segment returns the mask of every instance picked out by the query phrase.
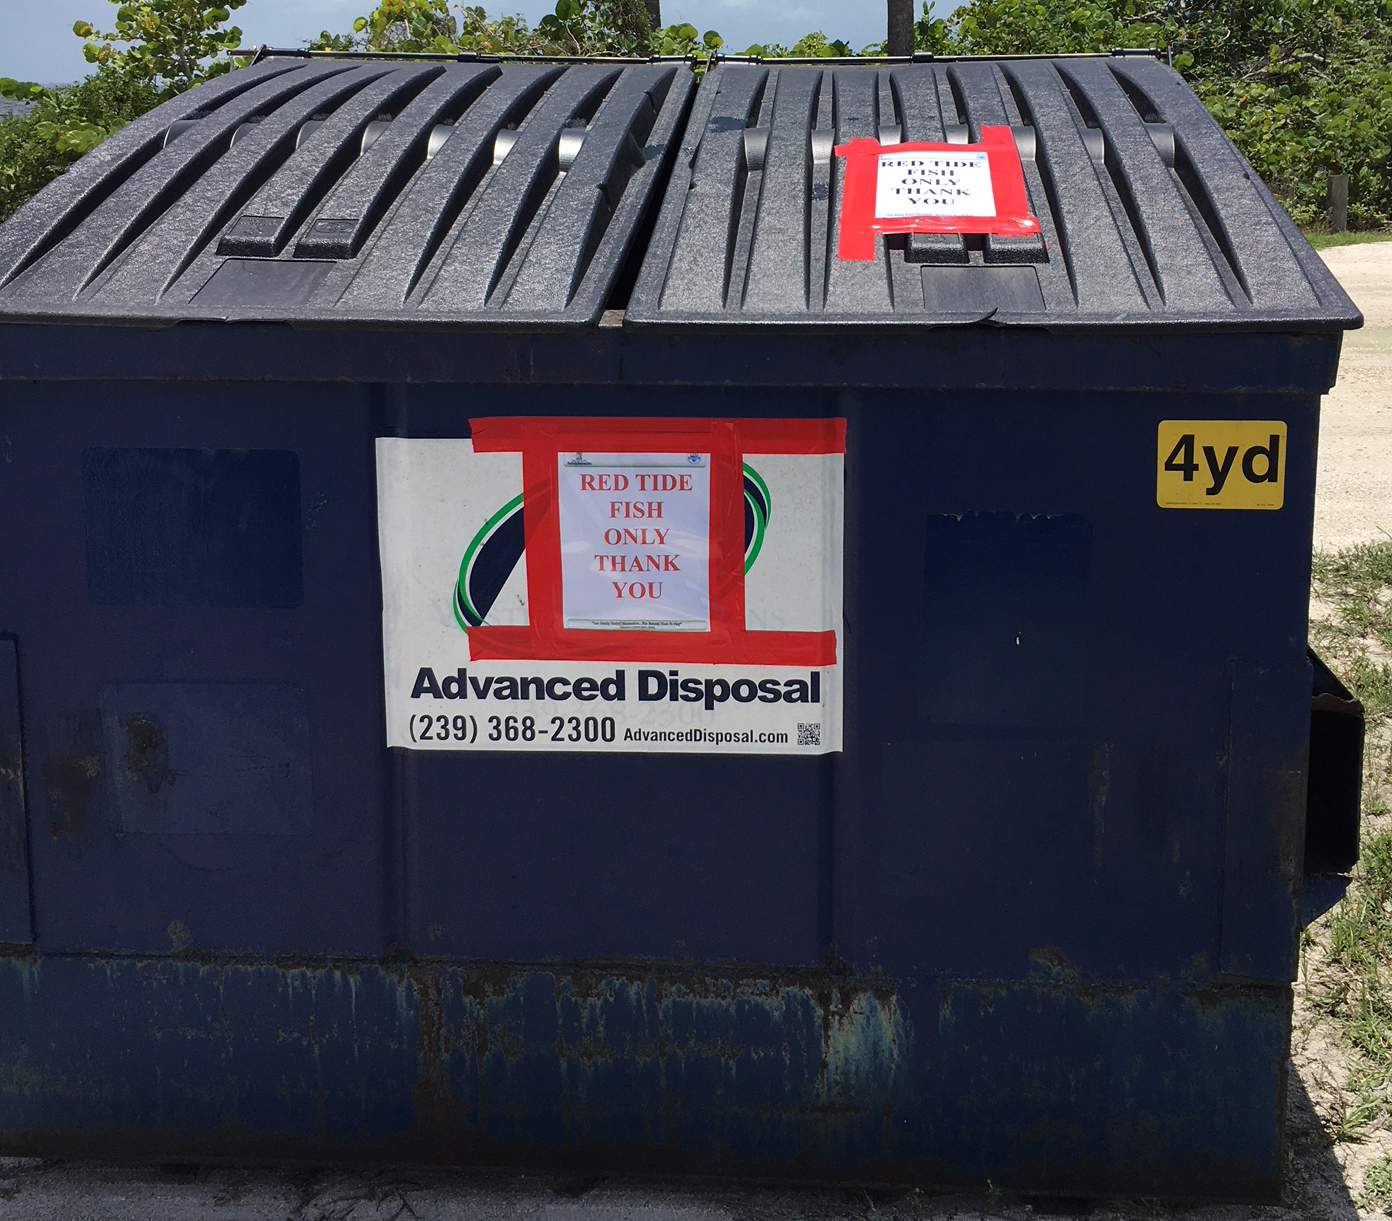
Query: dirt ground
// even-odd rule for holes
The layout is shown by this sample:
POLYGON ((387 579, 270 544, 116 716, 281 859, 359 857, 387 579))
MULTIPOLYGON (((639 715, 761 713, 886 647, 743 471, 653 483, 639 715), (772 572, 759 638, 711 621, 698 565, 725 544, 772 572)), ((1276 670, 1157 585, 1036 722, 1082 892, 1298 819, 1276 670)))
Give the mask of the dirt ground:
POLYGON ((1392 245, 1392 241, 1337 247, 1324 252, 1324 259, 1365 314, 1365 328, 1346 334, 1337 385, 1324 401, 1321 422, 1315 525, 1315 547, 1335 547, 1392 536, 1392 245))
MULTIPOLYGON (((1323 253, 1326 262, 1364 313, 1364 329, 1346 334, 1337 384, 1322 404, 1314 537, 1315 548, 1327 549, 1392 537, 1392 245, 1391 241, 1333 248, 1323 253)), ((1317 1218, 1383 1218, 1384 1212, 1356 1207, 1365 1190, 1364 1173, 1392 1151, 1392 1133, 1379 1123, 1360 1130, 1358 1140, 1330 1140, 1350 1118, 1351 1095, 1347 1087, 1351 1061, 1315 1002, 1323 983, 1317 965, 1329 935, 1327 916, 1312 927, 1302 979, 1297 983, 1292 1044, 1293 1079, 1289 1107, 1292 1158, 1287 1184, 1288 1206, 1298 1216, 1317 1218)), ((1262 1209, 1247 1215, 1275 1220, 1288 1212, 1262 1209)), ((1200 1215, 1214 1221, 1234 1215, 1227 1210, 1204 1210, 1200 1215)), ((1386 830, 1369 824, 1364 832, 1386 830)))
MULTIPOLYGON (((1337 384, 1322 405, 1314 538, 1316 548, 1334 548, 1392 536, 1392 241, 1334 248, 1324 252, 1325 261, 1364 313, 1364 329, 1346 334, 1337 384)), ((1313 1002, 1321 983, 1309 970, 1297 986, 1291 1058, 1301 1085, 1292 1091, 1292 1161, 1289 1187, 1293 1201, 1303 1196, 1309 1216, 1380 1218, 1386 1213, 1356 1208, 1355 1202, 1364 1194, 1364 1172, 1392 1151, 1392 1134, 1378 1124, 1360 1133, 1361 1139, 1329 1143, 1329 1131, 1337 1131, 1346 1117, 1350 1060, 1313 1002)), ((1306 949, 1305 962, 1317 962, 1328 935, 1327 918, 1311 929, 1316 944, 1306 949)))

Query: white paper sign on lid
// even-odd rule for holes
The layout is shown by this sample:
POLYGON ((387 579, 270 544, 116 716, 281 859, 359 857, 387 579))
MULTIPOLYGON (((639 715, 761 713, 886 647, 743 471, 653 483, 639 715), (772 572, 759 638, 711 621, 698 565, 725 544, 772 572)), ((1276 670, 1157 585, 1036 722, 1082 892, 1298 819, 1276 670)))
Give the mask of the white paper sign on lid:
POLYGON ((565 628, 605 630, 710 631, 710 454, 561 454, 558 459, 563 614, 565 628))
POLYGON ((956 153, 924 152, 884 152, 879 157, 876 183, 875 216, 888 218, 921 216, 994 217, 996 212, 989 157, 985 151, 956 153))

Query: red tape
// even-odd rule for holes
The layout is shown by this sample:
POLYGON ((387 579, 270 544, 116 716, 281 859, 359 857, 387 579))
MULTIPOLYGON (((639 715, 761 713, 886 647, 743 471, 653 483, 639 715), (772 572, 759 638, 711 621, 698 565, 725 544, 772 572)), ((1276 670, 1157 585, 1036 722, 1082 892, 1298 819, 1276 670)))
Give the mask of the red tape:
POLYGON ((1027 236, 1041 233, 1040 223, 1030 210, 1021 161, 1009 126, 985 126, 980 144, 911 143, 885 146, 875 139, 856 139, 834 149, 845 161, 837 256, 845 261, 875 261, 877 234, 918 233, 991 234, 1002 236, 1027 236), (959 155, 986 152, 995 207, 995 216, 957 216, 935 215, 884 217, 876 216, 876 199, 881 155, 923 153, 959 155))
POLYGON ((523 513, 530 622, 526 627, 485 625, 468 629, 470 656, 476 660, 546 660, 761 665, 812 668, 836 664, 836 632, 749 631, 745 623, 743 458, 745 453, 812 455, 845 452, 845 420, 741 420, 633 418, 504 417, 470 421, 475 452, 521 452, 523 461, 523 513), (711 454, 711 504, 709 578, 711 626, 708 632, 679 632, 567 629, 564 625, 558 471, 559 454, 582 452, 711 454))

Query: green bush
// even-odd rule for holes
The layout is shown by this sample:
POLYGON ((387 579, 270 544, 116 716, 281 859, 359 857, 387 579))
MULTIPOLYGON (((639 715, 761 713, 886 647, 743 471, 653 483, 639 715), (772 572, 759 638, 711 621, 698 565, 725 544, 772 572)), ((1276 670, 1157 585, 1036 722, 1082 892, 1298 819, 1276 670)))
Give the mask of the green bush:
POLYGON ((33 106, 27 113, 0 119, 0 221, 8 216, 79 157, 130 121, 180 92, 230 70, 234 64, 223 53, 238 48, 243 34, 236 27, 224 28, 232 10, 242 7, 247 0, 230 0, 210 6, 199 0, 111 0, 117 7, 114 31, 101 32, 85 19, 74 23, 73 33, 84 40, 84 57, 97 68, 95 73, 76 85, 57 89, 0 77, 0 96, 27 101, 33 106))
POLYGON ((1392 43, 1387 29, 1343 39, 1318 58, 1294 59, 1273 49, 1267 61, 1238 76, 1210 76, 1196 80, 1196 88, 1204 102, 1297 221, 1306 227, 1320 223, 1324 213, 1327 176, 1336 173, 1349 174, 1349 221, 1352 228, 1378 228, 1392 220, 1392 175, 1388 164, 1392 149, 1392 43))
POLYGON ((247 0, 226 0, 221 4, 206 5, 202 0, 110 0, 118 5, 114 31, 100 32, 89 22, 81 19, 73 25, 74 34, 84 39, 84 55, 88 62, 157 88, 164 99, 230 70, 233 63, 223 55, 239 47, 243 33, 238 27, 223 28, 233 11, 244 6, 247 0))
MULTIPOLYGON (((829 39, 821 30, 806 35, 790 47, 774 43, 751 46, 745 53, 770 58, 823 58, 846 57, 854 55, 854 51, 845 41, 829 39)), ((864 53, 875 54, 879 51, 874 47, 866 49, 864 53)))
POLYGON ((34 105, 28 113, 0 118, 0 221, 8 217, 24 202, 88 150, 115 131, 160 102, 160 91, 154 84, 115 70, 103 69, 77 85, 54 91, 0 77, 0 95, 30 99, 34 105))
POLYGON ((643 0, 555 0, 554 10, 532 27, 520 16, 490 18, 484 7, 456 7, 454 16, 446 0, 383 0, 371 13, 355 20, 352 34, 323 33, 309 45, 314 49, 412 53, 452 53, 463 51, 498 54, 586 56, 708 55, 724 43, 713 30, 702 34, 690 24, 675 24, 653 31, 643 0))
MULTIPOLYGON (((1328 175, 1343 172, 1350 176, 1350 221, 1355 227, 1376 228, 1392 220, 1392 174, 1387 166, 1392 149, 1392 0, 1168 0, 1142 5, 1135 0, 1082 0, 1069 6, 1046 6, 1034 0, 970 0, 948 23, 946 43, 961 54, 1102 52, 1118 46, 1153 46, 1171 49, 1178 69, 1299 224, 1312 227, 1321 221, 1328 175)), ((918 28, 930 42, 928 5, 918 28)))

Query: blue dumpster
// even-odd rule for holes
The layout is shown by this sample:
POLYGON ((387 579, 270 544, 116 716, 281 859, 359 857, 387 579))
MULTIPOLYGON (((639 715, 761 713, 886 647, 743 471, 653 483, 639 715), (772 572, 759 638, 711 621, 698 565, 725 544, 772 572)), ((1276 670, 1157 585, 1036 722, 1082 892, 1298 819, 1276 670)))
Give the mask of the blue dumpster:
POLYGON ((698 87, 687 64, 364 59, 277 53, 170 102, 106 141, 0 229, 0 1147, 12 1155, 339 1158, 982 1184, 1066 1193, 1271 1198, 1279 1191, 1291 990, 1301 920, 1334 898, 1357 853, 1359 707, 1305 645, 1318 412, 1356 309, 1179 77, 1155 57, 713 65, 698 87))

